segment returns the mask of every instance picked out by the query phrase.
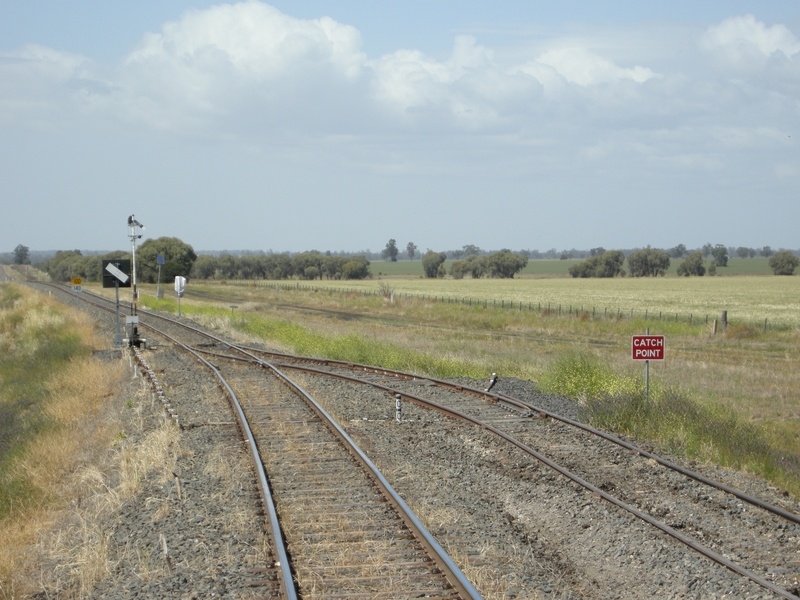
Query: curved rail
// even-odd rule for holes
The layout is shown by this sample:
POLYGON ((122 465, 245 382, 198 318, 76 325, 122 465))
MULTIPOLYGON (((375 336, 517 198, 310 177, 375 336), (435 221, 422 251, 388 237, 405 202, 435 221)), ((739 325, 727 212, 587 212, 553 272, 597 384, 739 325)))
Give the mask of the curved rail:
MULTIPOLYGON (((281 366, 370 386, 390 394, 399 394, 418 405, 435 410, 452 418, 469 422, 497 435, 559 473, 612 504, 630 513, 719 564, 784 598, 798 600, 797 596, 706 547, 694 539, 679 532, 673 528, 615 497, 587 481, 499 429, 461 412, 405 392, 400 392, 388 386, 314 368, 283 363, 281 366)), ((426 379, 444 387, 485 397, 538 413, 581 428, 649 458, 649 453, 614 437, 577 422, 537 408, 530 404, 507 395, 492 393, 432 378, 422 377, 388 369, 379 369, 365 365, 340 361, 300 357, 238 346, 201 330, 146 310, 148 315, 171 322, 215 341, 246 356, 255 363, 278 372, 277 367, 255 356, 252 351, 307 362, 321 363, 410 379, 426 379)), ((797 516, 776 507, 770 510, 771 505, 762 506, 757 498, 756 505, 781 516, 790 515, 793 521, 797 516)), ((747 495, 708 479, 716 487, 743 499, 747 495)), ((245 360, 238 357, 209 353, 222 358, 245 360)), ((673 464, 661 458, 660 463, 666 466, 673 464)), ((694 473, 696 479, 703 482, 704 477, 694 473)), ((680 472, 687 475, 692 472, 681 468, 680 472)))
MULTIPOLYGON (((318 414, 360 464, 395 509, 401 519, 425 549, 433 561, 462 600, 482 600, 482 596, 400 496, 374 464, 341 427, 307 392, 276 367, 244 349, 204 331, 148 311, 138 311, 167 321, 238 351, 247 356, 249 361, 271 371, 302 397, 307 404, 318 414)), ((292 582, 289 561, 283 546, 283 539, 262 462, 258 453, 257 445, 241 406, 233 391, 215 366, 200 355, 203 351, 192 349, 168 334, 145 323, 139 325, 164 337, 193 355, 214 372, 231 400, 238 419, 256 461, 259 478, 259 484, 266 493, 265 505, 269 506, 270 522, 274 516, 273 536, 277 535, 283 551, 280 557, 281 568, 286 570, 288 581, 292 582)), ((288 597, 295 600, 297 596, 292 583, 288 597)), ((110 310, 106 307, 91 303, 101 309, 110 310)))

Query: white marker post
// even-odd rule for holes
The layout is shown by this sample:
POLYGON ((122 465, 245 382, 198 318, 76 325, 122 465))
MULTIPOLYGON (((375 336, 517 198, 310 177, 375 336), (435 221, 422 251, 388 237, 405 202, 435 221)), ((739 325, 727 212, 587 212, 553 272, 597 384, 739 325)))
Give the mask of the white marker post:
POLYGON ((180 275, 175 277, 174 285, 175 293, 178 299, 178 316, 181 317, 181 305, 180 300, 183 296, 185 292, 186 279, 180 275))

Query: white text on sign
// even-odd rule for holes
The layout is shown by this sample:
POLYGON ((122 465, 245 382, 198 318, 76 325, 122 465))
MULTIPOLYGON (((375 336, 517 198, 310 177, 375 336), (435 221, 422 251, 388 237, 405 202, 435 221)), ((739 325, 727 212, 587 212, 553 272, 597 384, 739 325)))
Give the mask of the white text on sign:
POLYGON ((665 360, 665 340, 664 336, 654 335, 636 335, 632 337, 632 345, 631 347, 633 360, 665 360))

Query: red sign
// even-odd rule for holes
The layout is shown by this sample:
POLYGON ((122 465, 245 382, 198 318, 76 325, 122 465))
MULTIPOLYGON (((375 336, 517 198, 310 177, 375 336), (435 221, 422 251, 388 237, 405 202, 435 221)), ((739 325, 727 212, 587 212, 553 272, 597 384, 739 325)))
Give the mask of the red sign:
POLYGON ((665 337, 662 335, 634 335, 632 338, 632 360, 665 360, 665 337))

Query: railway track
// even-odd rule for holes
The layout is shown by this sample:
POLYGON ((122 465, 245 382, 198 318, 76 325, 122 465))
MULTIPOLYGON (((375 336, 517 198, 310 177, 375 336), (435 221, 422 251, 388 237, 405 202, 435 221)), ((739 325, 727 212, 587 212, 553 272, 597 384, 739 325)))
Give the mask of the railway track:
MULTIPOLYGON (((436 380, 423 380, 436 386, 436 402, 418 395, 420 378, 410 374, 358 365, 278 354, 252 348, 242 348, 196 330, 191 335, 200 336, 195 343, 195 352, 203 353, 222 370, 251 372, 245 363, 251 363, 274 371, 291 368, 317 380, 338 378, 343 386, 371 386, 379 391, 445 414, 448 418, 465 420, 492 434, 584 487, 594 495, 636 516, 710 559, 781 597, 796 598, 790 577, 775 577, 774 564, 790 564, 797 559, 797 515, 791 511, 775 506, 716 482, 606 434, 540 409, 532 404, 502 393, 494 393, 436 380), (630 474, 641 470, 642 461, 659 467, 667 476, 658 475, 654 484, 656 492, 633 489, 642 486, 630 485, 630 474), (737 526, 745 527, 744 533, 714 531, 702 525, 711 521, 707 515, 727 508, 737 526), (575 448, 592 448, 595 464, 575 459, 575 448), (756 547, 745 542, 752 535, 774 541, 765 553, 763 543, 756 547), (698 486, 711 486, 713 497, 697 490, 698 486), (534 446, 548 448, 550 457, 534 450, 534 446), (692 505, 688 512, 677 505, 688 501, 692 505), (654 517, 670 515, 672 525, 654 517), (748 502, 753 508, 742 510, 739 501, 748 502), (680 521, 683 513, 697 518, 680 521), (675 491, 665 503, 664 492, 675 491), (553 456, 568 463, 566 467, 557 463, 553 456), (751 567, 742 567, 731 556, 751 567), (692 486, 686 486, 687 477, 692 479, 692 486)), ((309 420, 286 412, 289 421, 307 426, 309 420)), ((262 413, 259 427, 274 428, 275 422, 262 413)), ((303 429, 293 435, 302 437, 312 435, 303 429)), ((427 397, 432 386, 426 385, 427 397)))
MULTIPOLYGON (((165 319, 160 327, 142 323, 152 336, 170 342, 174 347, 192 355, 215 376, 228 397, 243 437, 250 448, 268 521, 272 560, 257 572, 263 576, 248 584, 266 598, 403 598, 478 599, 482 597, 365 454, 312 397, 276 368, 253 369, 252 365, 237 363, 222 365, 212 363, 186 344, 209 339, 204 333, 165 319)), ((154 369, 136 348, 135 353, 156 394, 163 394, 154 369)), ((180 410, 167 403, 166 408, 174 419, 181 420, 180 410)), ((190 429, 209 425, 202 421, 181 424, 190 429)), ((110 311, 108 304, 95 297, 94 305, 110 311)))

